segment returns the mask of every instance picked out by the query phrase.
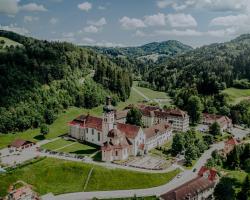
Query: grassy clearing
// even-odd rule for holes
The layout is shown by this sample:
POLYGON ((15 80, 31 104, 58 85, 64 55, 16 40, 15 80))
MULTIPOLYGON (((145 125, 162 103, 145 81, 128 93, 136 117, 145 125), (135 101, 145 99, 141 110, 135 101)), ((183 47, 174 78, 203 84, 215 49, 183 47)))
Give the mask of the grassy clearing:
MULTIPOLYGON (((14 183, 18 180, 22 180, 34 186, 35 190, 40 194, 45 194, 51 192, 55 194, 58 194, 83 191, 84 184, 88 174, 93 165, 75 162, 60 160, 51 158, 47 158, 36 163, 15 170, 10 173, 0 175, 0 196, 4 196, 10 184, 14 183)), ((88 184, 87 191, 108 190, 147 188, 157 186, 167 183, 179 173, 179 169, 174 171, 162 174, 157 174, 143 173, 118 169, 110 169, 98 166, 94 166, 93 172, 88 184)))
POLYGON ((0 41, 4 40, 2 41, 6 42, 4 43, 3 48, 5 48, 5 47, 13 45, 14 46, 21 46, 23 45, 19 43, 4 37, 0 37, 0 41))
POLYGON ((74 144, 61 149, 58 151, 61 152, 70 153, 82 155, 89 155, 94 153, 98 150, 97 149, 91 146, 90 146, 76 142, 75 144, 74 142, 74 144))
POLYGON ((169 99, 169 95, 168 97, 167 94, 164 92, 155 91, 150 89, 136 86, 134 86, 135 88, 141 92, 150 99, 169 99))
POLYGON ((83 155, 87 155, 92 154, 97 151, 97 149, 91 146, 85 145, 87 144, 82 144, 77 142, 64 140, 65 139, 58 139, 58 140, 51 142, 41 146, 41 148, 45 149, 52 150, 60 152, 71 153, 83 155))
POLYGON ((245 99, 250 99, 250 89, 242 89, 232 88, 228 88, 224 90, 223 93, 227 94, 229 96, 228 99, 231 104, 236 104, 245 99))
POLYGON ((141 173, 139 172, 130 171, 118 169, 108 169, 99 167, 95 167, 92 173, 92 175, 89 181, 86 191, 111 190, 137 189, 147 188, 154 187, 165 184, 166 183, 173 179, 180 171, 179 169, 171 172, 160 174, 141 173))
POLYGON ((55 150, 63 147, 67 145, 73 144, 75 142, 65 140, 60 138, 60 139, 57 140, 46 144, 41 146, 42 149, 55 150))
MULTIPOLYGON (((52 125, 49 125, 50 132, 49 133, 45 138, 47 139, 51 139, 59 136, 64 134, 68 132, 68 125, 67 123, 75 118, 80 115, 85 113, 85 114, 89 112, 92 115, 96 116, 100 116, 102 112, 102 108, 100 105, 99 107, 92 109, 85 109, 73 107, 71 107, 63 113, 61 113, 52 125)), ((18 132, 15 134, 0 134, 0 149, 6 147, 14 140, 18 138, 20 138, 36 142, 40 140, 44 139, 40 134, 40 129, 38 128, 36 129, 29 129, 23 132, 18 132)))

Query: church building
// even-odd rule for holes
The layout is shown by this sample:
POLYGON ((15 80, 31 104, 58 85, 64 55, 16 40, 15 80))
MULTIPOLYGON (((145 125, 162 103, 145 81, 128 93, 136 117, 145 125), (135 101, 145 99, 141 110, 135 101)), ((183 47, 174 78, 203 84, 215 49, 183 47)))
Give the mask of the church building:
POLYGON ((134 156, 141 155, 145 154, 149 150, 157 146, 157 145, 161 145, 165 142, 170 138, 172 134, 172 130, 171 125, 165 122, 161 124, 156 125, 144 130, 140 127, 134 125, 117 122, 116 117, 116 111, 111 104, 111 98, 107 96, 106 104, 103 108, 103 114, 102 118, 92 116, 88 115, 82 115, 78 117, 69 123, 70 128, 69 133, 70 136, 79 140, 88 142, 97 145, 101 147, 103 161, 126 160, 130 156, 134 156))

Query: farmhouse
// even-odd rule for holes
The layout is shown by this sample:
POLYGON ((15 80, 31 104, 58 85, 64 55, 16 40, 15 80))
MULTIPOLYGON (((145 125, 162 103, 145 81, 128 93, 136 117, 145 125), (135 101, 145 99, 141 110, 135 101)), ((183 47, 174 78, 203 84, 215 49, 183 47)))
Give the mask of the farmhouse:
POLYGON ((102 151, 102 160, 105 161, 124 160, 128 158, 128 156, 133 156, 142 155, 147 152, 151 149, 166 142, 172 135, 172 128, 170 124, 166 122, 161 123, 148 128, 144 130, 140 127, 134 125, 126 124, 122 121, 116 119, 117 115, 116 111, 111 104, 111 98, 107 97, 106 105, 103 108, 103 118, 94 117, 89 115, 82 115, 78 117, 69 123, 70 128, 69 133, 70 136, 82 141, 84 141, 100 146, 102 151))
POLYGON ((222 132, 227 131, 225 130, 230 130, 232 127, 232 120, 226 116, 219 115, 213 114, 203 113, 202 118, 202 123, 206 125, 211 125, 215 122, 216 122, 220 125, 221 131, 222 132))

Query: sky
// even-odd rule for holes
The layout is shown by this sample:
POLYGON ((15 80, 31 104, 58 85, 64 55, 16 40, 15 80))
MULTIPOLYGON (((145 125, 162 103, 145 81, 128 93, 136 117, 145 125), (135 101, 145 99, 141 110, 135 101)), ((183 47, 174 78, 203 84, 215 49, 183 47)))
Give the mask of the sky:
POLYGON ((156 42, 170 40, 178 40, 186 44, 196 47, 212 43, 228 41, 242 34, 250 33, 250 0, 86 0, 0 0, 0 29, 8 30, 40 39, 63 41, 67 41, 79 45, 118 46, 137 46, 152 42, 156 42))

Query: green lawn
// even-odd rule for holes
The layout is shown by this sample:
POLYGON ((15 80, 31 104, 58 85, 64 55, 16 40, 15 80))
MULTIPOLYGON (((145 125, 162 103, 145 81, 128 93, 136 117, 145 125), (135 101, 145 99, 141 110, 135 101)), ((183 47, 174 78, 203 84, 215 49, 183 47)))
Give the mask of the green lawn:
POLYGON ((141 102, 145 99, 144 98, 133 90, 131 90, 131 93, 129 99, 125 102, 119 102, 117 106, 116 105, 116 109, 121 110, 125 107, 129 105, 130 104, 138 104, 136 103, 141 102))
POLYGON ((166 173, 155 173, 157 174, 143 173, 118 169, 111 169, 98 166, 93 165, 50 158, 46 158, 33 164, 24 166, 9 173, 0 175, 0 196, 5 195, 10 184, 14 183, 18 180, 22 180, 34 186, 35 190, 40 194, 45 194, 50 192, 57 194, 83 191, 85 181, 90 170, 94 166, 94 169, 91 176, 86 191, 108 190, 148 188, 158 186, 167 183, 177 175, 180 171, 178 170, 166 173))
POLYGON ((3 47, 4 49, 7 45, 8 46, 14 45, 13 46, 21 45, 19 46, 23 45, 19 43, 4 37, 0 37, 0 41, 4 40, 5 41, 5 45, 4 43, 3 47))
POLYGON ((223 91, 223 93, 228 94, 229 98, 230 99, 228 99, 230 103, 235 104, 236 104, 245 99, 246 99, 250 98, 250 89, 242 89, 232 88, 228 88, 223 91))
POLYGON ((98 150, 97 149, 91 146, 90 146, 76 142, 72 145, 66 147, 59 150, 59 152, 63 152, 76 154, 83 155, 89 155, 94 153, 98 150))
MULTIPOLYGON (((84 113, 86 114, 88 112, 92 115, 98 116, 101 115, 102 111, 102 107, 100 106, 91 110, 87 109, 83 109, 74 107, 70 107, 67 111, 59 115, 58 117, 53 124, 49 126, 50 131, 48 135, 46 135, 46 139, 51 139, 59 136, 68 132, 68 125, 67 123, 72 120, 76 117, 84 113)), ((0 149, 6 147, 14 140, 18 138, 20 138, 33 141, 38 141, 42 139, 40 133, 40 129, 38 128, 36 129, 29 129, 23 132, 19 132, 15 134, 0 134, 0 149)))
POLYGON ((164 92, 155 91, 150 89, 136 86, 134 86, 135 88, 141 92, 150 99, 169 99, 170 101, 170 97, 164 92))
POLYGON ((42 149, 55 150, 63 147, 67 145, 73 144, 75 142, 71 141, 68 141, 60 138, 60 139, 57 140, 46 144, 41 146, 42 149))
POLYGON ((95 147, 89 146, 85 144, 77 143, 79 142, 69 141, 65 140, 60 138, 60 139, 57 140, 46 144, 41 146, 41 148, 45 149, 52 150, 60 152, 71 153, 83 155, 87 155, 92 154, 98 150, 95 147))

